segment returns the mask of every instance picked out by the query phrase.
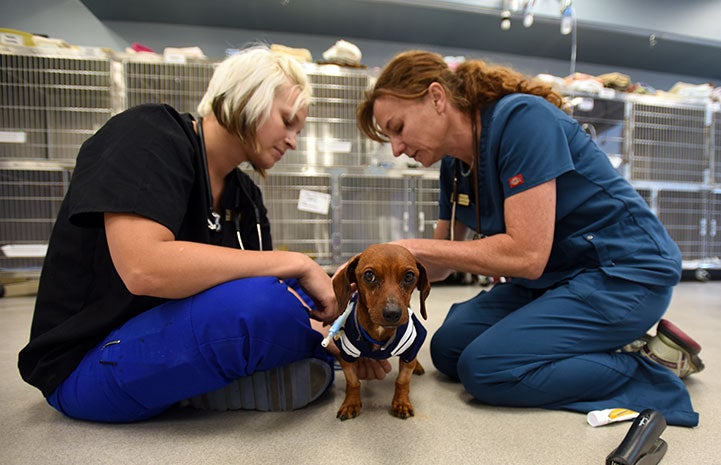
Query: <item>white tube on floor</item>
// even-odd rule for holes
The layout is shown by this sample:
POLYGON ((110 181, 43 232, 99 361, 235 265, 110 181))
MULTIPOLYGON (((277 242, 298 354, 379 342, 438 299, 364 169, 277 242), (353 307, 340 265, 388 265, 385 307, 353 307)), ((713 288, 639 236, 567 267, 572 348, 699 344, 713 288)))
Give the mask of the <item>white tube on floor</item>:
POLYGON ((640 413, 624 408, 614 408, 612 409, 608 409, 591 411, 587 415, 587 421, 592 427, 602 426, 607 424, 635 419, 640 413))

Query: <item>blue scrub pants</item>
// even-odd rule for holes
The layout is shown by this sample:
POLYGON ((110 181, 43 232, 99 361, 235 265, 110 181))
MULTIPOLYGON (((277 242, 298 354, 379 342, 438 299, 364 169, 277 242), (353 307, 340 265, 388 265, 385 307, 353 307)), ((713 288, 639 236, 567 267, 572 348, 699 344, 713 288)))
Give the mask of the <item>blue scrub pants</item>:
MULTIPOLYGON (((309 357, 330 359, 320 345, 323 336, 311 328, 307 309, 288 290, 288 285, 271 276, 230 281, 188 298, 170 301, 140 314, 112 332, 87 354, 75 370, 47 400, 57 410, 71 417, 102 422, 131 422, 153 417, 182 400, 221 388, 238 378, 284 365, 309 357)), ((308 301, 307 296, 295 286, 296 291, 308 301)))
POLYGON ((618 348, 639 338, 661 318, 671 300, 672 288, 646 285, 606 276, 599 270, 580 274, 565 284, 546 290, 530 289, 509 283, 499 284, 469 300, 452 306, 444 322, 431 340, 431 357, 438 371, 460 381, 468 392, 478 401, 492 405, 572 410, 585 413, 593 410, 621 407, 639 411, 650 408, 661 411, 669 424, 691 426, 698 425, 698 415, 693 409, 687 389, 679 377, 667 368, 635 353, 618 352, 618 348))

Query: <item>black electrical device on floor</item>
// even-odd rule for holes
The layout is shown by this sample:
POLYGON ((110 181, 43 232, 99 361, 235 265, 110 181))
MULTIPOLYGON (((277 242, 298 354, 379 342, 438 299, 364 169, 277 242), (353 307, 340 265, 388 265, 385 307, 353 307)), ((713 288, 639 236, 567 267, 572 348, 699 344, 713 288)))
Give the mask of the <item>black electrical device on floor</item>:
POLYGON ((606 465, 657 465, 665 454, 668 447, 666 442, 660 436, 667 426, 665 419, 660 412, 650 409, 646 409, 637 416, 620 445, 609 454, 606 459, 606 465))

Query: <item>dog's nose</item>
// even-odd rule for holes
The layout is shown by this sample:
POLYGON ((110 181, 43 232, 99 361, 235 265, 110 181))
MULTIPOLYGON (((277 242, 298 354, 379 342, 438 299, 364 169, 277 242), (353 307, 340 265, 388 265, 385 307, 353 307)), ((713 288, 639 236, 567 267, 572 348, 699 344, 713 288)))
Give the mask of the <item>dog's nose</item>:
POLYGON ((402 314, 402 310, 398 303, 394 302, 390 302, 383 308, 382 315, 384 319, 387 323, 397 323, 401 318, 402 314))

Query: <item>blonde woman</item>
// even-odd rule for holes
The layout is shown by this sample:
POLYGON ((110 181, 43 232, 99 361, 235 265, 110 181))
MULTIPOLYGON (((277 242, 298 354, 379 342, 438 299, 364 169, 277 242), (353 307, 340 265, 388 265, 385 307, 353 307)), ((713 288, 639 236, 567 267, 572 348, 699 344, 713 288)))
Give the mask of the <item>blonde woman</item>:
POLYGON ((29 342, 19 355, 19 368, 24 380, 38 388, 53 407, 69 417, 104 422, 127 422, 147 419, 190 397, 195 405, 217 409, 236 408, 287 410, 303 407, 323 393, 333 379, 328 355, 319 349, 322 336, 310 320, 332 320, 338 313, 329 275, 305 254, 272 250, 270 227, 259 188, 236 166, 247 161, 261 174, 275 165, 287 150, 296 148, 298 134, 304 126, 312 91, 301 66, 292 59, 271 52, 267 46, 254 46, 224 60, 217 68, 198 108, 199 120, 165 105, 141 105, 115 116, 82 146, 67 195, 62 203, 43 268, 29 342), (227 402, 206 394, 225 387, 232 397, 227 402), (252 384, 266 388, 254 391, 252 384))

